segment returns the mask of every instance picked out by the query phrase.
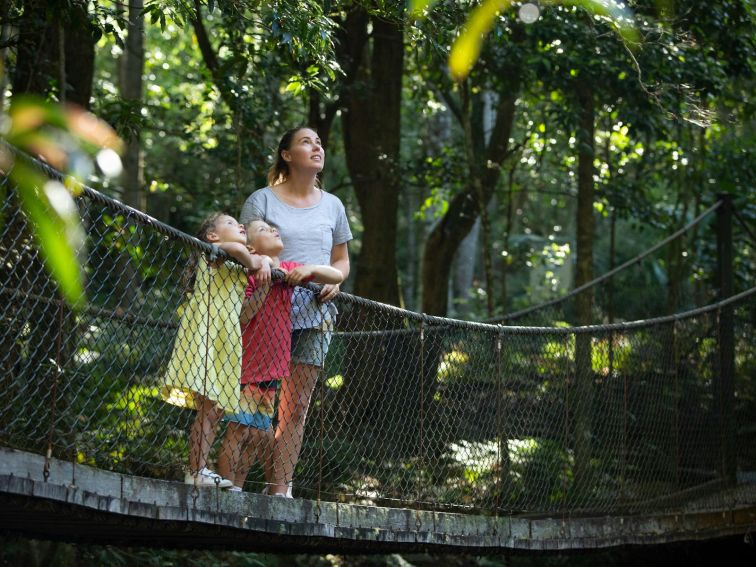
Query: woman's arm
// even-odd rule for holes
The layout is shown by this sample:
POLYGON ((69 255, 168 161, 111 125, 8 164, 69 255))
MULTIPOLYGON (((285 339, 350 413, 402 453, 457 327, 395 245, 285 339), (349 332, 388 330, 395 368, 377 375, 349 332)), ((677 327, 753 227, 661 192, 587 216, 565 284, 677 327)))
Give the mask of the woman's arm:
POLYGON ((331 261, 330 265, 341 272, 342 276, 342 282, 348 278, 350 271, 350 266, 347 243, 341 243, 333 246, 331 254, 331 261))
MULTIPOLYGON (((337 270, 342 274, 342 281, 346 280, 350 271, 350 266, 347 243, 334 245, 331 254, 331 266, 337 270)), ((328 301, 336 297, 340 290, 339 284, 331 284, 325 283, 319 297, 322 301, 328 301)))
POLYGON ((340 284, 343 280, 342 272, 332 266, 322 265, 304 265, 293 269, 286 275, 286 282, 290 285, 298 285, 306 281, 313 281, 317 283, 328 284, 340 284))

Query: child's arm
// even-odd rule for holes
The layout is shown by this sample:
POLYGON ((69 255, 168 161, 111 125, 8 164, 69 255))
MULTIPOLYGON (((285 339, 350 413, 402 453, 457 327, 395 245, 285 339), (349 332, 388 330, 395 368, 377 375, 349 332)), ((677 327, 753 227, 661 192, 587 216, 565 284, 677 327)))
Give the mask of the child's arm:
POLYGON ((307 281, 312 281, 323 284, 340 284, 344 279, 342 272, 334 267, 326 265, 304 265, 293 269, 286 275, 286 280, 289 285, 297 285, 307 281))
POLYGON ((251 272, 253 272, 259 284, 268 284, 271 280, 271 259, 267 256, 261 256, 250 253, 246 246, 242 244, 234 242, 222 242, 217 245, 230 256, 237 260, 251 272))
POLYGON ((270 284, 265 285, 261 285, 255 289, 249 297, 245 299, 242 305, 242 309, 240 315, 240 323, 243 325, 248 323, 260 309, 265 301, 271 288, 270 284))

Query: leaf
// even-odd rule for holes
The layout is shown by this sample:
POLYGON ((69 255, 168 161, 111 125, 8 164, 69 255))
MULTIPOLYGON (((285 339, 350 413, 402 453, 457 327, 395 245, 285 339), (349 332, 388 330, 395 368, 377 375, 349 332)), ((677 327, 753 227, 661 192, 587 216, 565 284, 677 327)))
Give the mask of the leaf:
POLYGON ((412 16, 416 18, 424 16, 426 9, 430 8, 438 0, 409 0, 409 11, 412 16))
MULTIPOLYGON (((492 28, 498 14, 513 4, 512 0, 483 0, 471 13, 464 29, 454 42, 449 58, 449 68, 453 79, 460 82, 466 78, 479 56, 483 41, 492 28)), ((634 23, 632 11, 623 4, 619 3, 615 0, 542 0, 542 4, 551 5, 561 4, 571 6, 578 6, 595 15, 603 16, 610 20, 623 40, 632 45, 639 43, 639 33, 634 23)))
POLYGON ((294 80, 295 81, 290 81, 287 85, 285 89, 286 92, 293 92, 294 94, 298 94, 303 91, 303 86, 300 81, 294 80))
POLYGON ((640 35, 634 23, 633 14, 626 4, 618 2, 615 0, 545 0, 544 4, 560 4, 576 6, 581 8, 594 15, 598 15, 607 17, 615 27, 618 33, 626 43, 637 44, 640 40, 640 35))
POLYGON ((454 80, 461 81, 465 79, 479 56, 483 40, 492 27, 495 19, 500 11, 511 5, 511 0, 485 0, 474 9, 469 17, 465 28, 453 44, 449 58, 449 69, 454 80))
POLYGON ((22 207, 34 225, 34 234, 46 267, 59 285, 63 297, 73 309, 81 308, 85 302, 83 279, 83 273, 78 253, 84 252, 85 234, 81 226, 76 205, 70 194, 61 182, 46 180, 23 164, 17 163, 12 172, 13 181, 17 184, 22 207))

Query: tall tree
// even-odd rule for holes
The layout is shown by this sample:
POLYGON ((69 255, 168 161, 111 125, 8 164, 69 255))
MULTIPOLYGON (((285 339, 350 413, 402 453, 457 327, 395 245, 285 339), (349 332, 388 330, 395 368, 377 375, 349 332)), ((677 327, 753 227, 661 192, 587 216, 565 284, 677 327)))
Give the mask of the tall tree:
MULTIPOLYGON (((575 97, 578 109, 577 139, 578 149, 577 183, 578 189, 577 203, 576 236, 577 245, 575 287, 579 287, 593 280, 594 202, 594 157, 595 105, 593 89, 590 83, 583 77, 575 82, 575 97)), ((593 377, 590 335, 578 334, 575 338, 575 402, 570 406, 574 408, 575 482, 587 486, 586 482, 589 477, 592 439, 593 399, 593 377)), ((592 324, 592 290, 578 294, 576 308, 577 322, 580 326, 592 324)))
MULTIPOLYGON (((460 244, 482 214, 484 238, 488 230, 485 211, 499 181, 503 163, 509 152, 509 142, 514 124, 517 98, 520 93, 523 74, 517 44, 521 39, 521 28, 516 24, 507 28, 505 36, 488 44, 475 71, 461 84, 455 85, 445 78, 445 50, 439 51, 433 29, 441 31, 441 23, 436 19, 428 32, 425 71, 440 98, 446 103, 461 132, 467 176, 463 189, 449 200, 447 211, 433 227, 426 239, 421 270, 423 312, 438 315, 446 315, 448 304, 449 278, 454 257, 460 244), (488 133, 484 127, 485 93, 491 93, 493 101, 491 112, 493 126, 488 133)), ((442 14, 449 19, 442 24, 447 27, 446 34, 453 26, 449 24, 459 18, 460 13, 454 8, 442 14)), ((484 261, 485 272, 490 275, 490 264, 484 261)), ((484 254, 488 254, 488 242, 484 242, 484 254)))
MULTIPOLYGON (((144 43, 144 29, 143 0, 128 0, 128 23, 127 34, 123 53, 120 62, 120 84, 121 96, 130 107, 132 112, 138 113, 142 105, 143 91, 144 43)), ((143 185, 141 150, 141 137, 139 129, 132 129, 126 139, 126 149, 123 158, 123 164, 124 168, 122 180, 124 188, 124 202, 142 211, 146 211, 146 196, 143 185)))
POLYGON ((399 166, 401 101, 404 50, 402 24, 398 18, 388 18, 384 15, 370 17, 362 7, 355 7, 347 19, 347 45, 351 55, 361 62, 357 69, 356 79, 344 93, 344 111, 342 115, 345 150, 349 172, 360 207, 363 226, 362 246, 357 262, 356 271, 355 294, 386 303, 399 305, 399 293, 395 244, 397 232, 398 199, 402 180, 399 166))

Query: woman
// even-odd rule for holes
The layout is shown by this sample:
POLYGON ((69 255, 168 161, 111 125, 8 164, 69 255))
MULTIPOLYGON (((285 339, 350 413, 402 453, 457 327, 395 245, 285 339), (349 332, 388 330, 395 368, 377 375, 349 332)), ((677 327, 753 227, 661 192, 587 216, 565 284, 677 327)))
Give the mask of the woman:
MULTIPOLYGON (((324 167, 325 152, 315 131, 305 126, 287 131, 280 140, 274 164, 268 172, 268 186, 253 193, 246 201, 241 212, 241 222, 245 224, 253 217, 260 217, 278 226, 285 247, 280 259, 307 264, 326 264, 338 269, 346 280, 350 270, 347 244, 352 237, 344 207, 338 198, 319 189, 318 176, 324 167)), ((269 489, 269 493, 291 496, 291 482, 302 444, 306 416, 319 371, 325 361, 336 311, 334 306, 325 304, 339 294, 339 284, 325 284, 318 299, 313 293, 301 288, 296 289, 292 298, 292 351, 290 376, 283 380, 279 396, 278 421, 273 448, 273 461, 276 465, 276 482, 269 489)))

